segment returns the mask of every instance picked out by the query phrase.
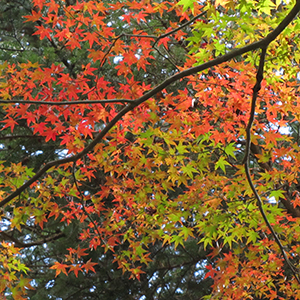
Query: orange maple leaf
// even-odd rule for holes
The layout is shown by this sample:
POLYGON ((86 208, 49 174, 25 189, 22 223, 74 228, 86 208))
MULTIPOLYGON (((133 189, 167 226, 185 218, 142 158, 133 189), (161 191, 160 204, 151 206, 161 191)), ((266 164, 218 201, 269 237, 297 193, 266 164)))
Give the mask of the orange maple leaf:
POLYGON ((96 273, 95 268, 94 270, 93 266, 98 264, 96 263, 91 262, 91 258, 90 260, 87 260, 89 261, 81 266, 86 270, 84 271, 88 272, 90 270, 94 272, 95 273, 96 273))
POLYGON ((69 275, 68 274, 66 270, 67 267, 68 269, 68 265, 57 262, 56 261, 52 267, 50 267, 50 269, 54 269, 56 270, 56 274, 55 277, 57 277, 62 271, 65 275, 69 275))

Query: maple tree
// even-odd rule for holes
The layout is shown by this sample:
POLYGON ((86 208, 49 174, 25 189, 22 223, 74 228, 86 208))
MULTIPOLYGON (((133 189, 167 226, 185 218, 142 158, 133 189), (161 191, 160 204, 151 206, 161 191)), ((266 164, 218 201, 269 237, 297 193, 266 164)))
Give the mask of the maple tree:
MULTIPOLYGON (((144 291, 151 286, 149 296, 131 288, 132 298, 163 299, 171 296, 159 291, 158 273, 162 270, 170 277, 179 278, 172 288, 172 293, 186 298, 189 288, 179 286, 189 277, 206 284, 200 294, 189 294, 190 299, 300 299, 299 246, 299 120, 298 89, 299 1, 224 1, 204 2, 181 0, 176 3, 165 1, 95 1, 23 0, 23 18, 16 20, 20 30, 15 30, 13 19, 5 18, 1 26, 6 38, 1 41, 0 91, 1 115, 1 205, 0 292, 17 300, 33 296, 41 285, 45 286, 44 298, 57 280, 89 280, 89 285, 79 287, 79 291, 88 290, 82 299, 91 299, 97 288, 108 293, 112 287, 92 285, 96 275, 114 271, 108 278, 114 282, 122 277, 143 284, 144 291), (41 280, 31 270, 39 268, 50 275, 41 280), (178 264, 169 257, 181 257, 178 264)), ((3 10, 5 16, 13 10, 8 0, 3 10)), ((72 292, 63 296, 72 299, 72 292)))

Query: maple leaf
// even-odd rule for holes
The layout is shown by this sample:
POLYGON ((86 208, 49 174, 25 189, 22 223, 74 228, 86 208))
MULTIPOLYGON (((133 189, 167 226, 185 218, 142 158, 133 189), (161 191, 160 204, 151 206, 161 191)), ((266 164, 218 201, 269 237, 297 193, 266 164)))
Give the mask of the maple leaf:
POLYGON ((69 271, 67 272, 71 273, 69 272, 74 272, 75 276, 78 277, 78 272, 81 271, 82 271, 82 266, 76 265, 71 265, 69 271))
POLYGON ((52 203, 51 205, 51 209, 49 214, 49 218, 53 216, 55 216, 55 220, 57 219, 60 214, 60 208, 57 203, 52 203))
POLYGON ((23 17, 27 19, 27 20, 23 22, 35 22, 41 19, 42 16, 41 12, 37 12, 34 10, 32 10, 31 13, 31 15, 25 16, 23 17))
POLYGON ((80 45, 78 37, 75 36, 74 38, 73 36, 67 41, 66 45, 69 49, 73 50, 77 48, 81 49, 79 48, 81 48, 81 43, 80 45))
POLYGON ((47 142, 52 139, 54 142, 56 139, 56 137, 58 133, 57 132, 52 130, 51 128, 47 128, 47 129, 44 133, 45 137, 46 135, 45 141, 47 142))
POLYGON ((136 19, 138 24, 140 24, 141 20, 142 21, 146 22, 145 16, 146 18, 147 14, 141 11, 137 14, 133 15, 133 18, 136 19))
POLYGON ((87 273, 91 270, 92 272, 96 273, 95 269, 92 267, 98 264, 96 263, 91 262, 91 259, 90 259, 86 262, 88 263, 83 264, 82 267, 83 268, 84 268, 87 273))
POLYGON ((44 4, 44 0, 32 0, 32 1, 34 5, 35 6, 36 6, 41 10, 43 8, 44 4))
POLYGON ((141 270, 141 267, 140 266, 136 268, 134 268, 130 270, 132 274, 131 277, 132 278, 136 278, 137 280, 141 280, 140 279, 141 274, 145 274, 145 272, 141 270))
POLYGON ((125 64, 122 60, 116 67, 116 69, 118 69, 117 75, 125 75, 132 74, 132 71, 129 69, 128 68, 127 64, 125 64))
POLYGON ((230 162, 229 164, 224 157, 220 157, 220 159, 216 162, 215 167, 216 171, 219 167, 225 174, 226 172, 225 166, 227 165, 230 166, 230 162))
POLYGON ((40 133, 42 136, 44 133, 47 129, 46 125, 48 124, 45 122, 41 122, 33 125, 34 130, 34 134, 36 133, 40 133))
POLYGON ((207 265, 206 268, 206 269, 210 270, 207 272, 206 271, 205 278, 211 277, 212 278, 214 278, 217 273, 218 273, 211 265, 207 265))
POLYGON ((55 14, 59 13, 58 12, 58 8, 59 10, 60 5, 54 1, 49 1, 51 2, 47 3, 48 8, 48 12, 50 12, 54 11, 55 14))
POLYGON ((118 237, 112 236, 114 237, 110 237, 107 242, 108 246, 111 248, 115 247, 120 242, 118 237))
POLYGON ((123 20, 127 22, 129 25, 131 23, 131 19, 133 15, 133 13, 130 13, 126 14, 122 16, 123 20))
POLYGON ((194 3, 197 1, 193 0, 181 0, 176 4, 179 5, 183 5, 183 10, 185 11, 190 8, 193 12, 194 8, 194 3))
POLYGON ((66 134, 62 136, 61 139, 61 145, 68 145, 73 144, 74 140, 74 136, 69 134, 66 134))
POLYGON ((36 26, 37 30, 37 31, 32 34, 35 35, 39 35, 41 40, 42 40, 46 37, 50 40, 51 40, 51 36, 52 30, 50 28, 46 28, 43 26, 36 26))
POLYGON ((25 278, 22 274, 20 277, 20 282, 19 280, 18 286, 22 288, 26 288, 29 289, 34 290, 34 288, 30 283, 32 280, 29 278, 25 278))
POLYGON ((0 122, 5 123, 4 128, 3 126, 2 130, 8 127, 10 127, 12 133, 16 124, 17 125, 18 125, 18 121, 17 123, 13 118, 9 117, 5 120, 0 122))
POLYGON ((158 46, 162 44, 167 50, 169 48, 168 44, 170 41, 169 37, 164 37, 166 38, 161 38, 158 42, 158 46))
POLYGON ((88 255, 89 254, 84 252, 89 249, 87 248, 81 249, 79 245, 76 251, 73 252, 77 254, 78 258, 80 258, 80 257, 88 255))
POLYGON ((68 265, 57 262, 55 262, 53 266, 50 267, 50 269, 52 269, 56 270, 56 274, 55 277, 56 277, 62 272, 66 275, 68 275, 67 270, 66 270, 69 266, 68 265))

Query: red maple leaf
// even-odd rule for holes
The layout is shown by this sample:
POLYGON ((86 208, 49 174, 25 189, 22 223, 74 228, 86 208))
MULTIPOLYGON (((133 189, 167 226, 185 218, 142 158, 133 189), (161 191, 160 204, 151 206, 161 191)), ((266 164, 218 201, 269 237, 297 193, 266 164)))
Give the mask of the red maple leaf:
POLYGON ((46 36, 50 41, 51 39, 50 33, 52 33, 52 31, 50 28, 46 28, 43 26, 36 26, 36 27, 38 30, 34 33, 32 34, 34 35, 38 35, 40 36, 40 40, 43 40, 46 36))
POLYGON ((95 269, 92 267, 98 264, 96 263, 91 262, 91 260, 92 259, 88 260, 89 261, 81 266, 86 270, 84 271, 88 272, 90 270, 94 272, 95 273, 96 273, 95 269))

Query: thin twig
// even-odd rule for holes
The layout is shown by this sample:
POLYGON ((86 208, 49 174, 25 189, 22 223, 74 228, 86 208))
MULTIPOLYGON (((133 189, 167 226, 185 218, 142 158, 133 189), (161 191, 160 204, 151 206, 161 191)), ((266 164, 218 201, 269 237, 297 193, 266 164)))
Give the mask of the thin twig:
POLYGON ((11 104, 15 103, 22 104, 46 105, 53 105, 57 106, 70 105, 75 105, 82 104, 86 105, 95 104, 117 103, 131 103, 135 101, 136 100, 124 99, 104 99, 102 100, 88 100, 68 101, 55 102, 53 101, 43 101, 23 100, 0 100, 0 104, 11 104))
MULTIPOLYGON (((197 15, 193 18, 180 26, 164 34, 158 36, 154 35, 133 34, 122 33, 121 36, 132 37, 144 38, 148 38, 155 39, 155 41, 152 47, 155 48, 155 47, 159 40, 169 36, 180 30, 194 22, 197 19, 202 16, 206 14, 206 11, 197 15)), ((118 39, 120 37, 119 35, 118 39)))
POLYGON ((25 243, 17 239, 3 231, 1 232, 0 233, 0 237, 4 238, 2 239, 8 240, 14 243, 16 247, 22 248, 26 248, 34 246, 41 245, 48 242, 51 242, 60 238, 65 237, 65 234, 62 232, 57 233, 52 235, 46 236, 40 239, 33 242, 31 242, 25 243))
POLYGON ((22 52, 26 51, 24 48, 20 49, 15 49, 3 47, 0 47, 0 50, 8 51, 17 52, 22 52))
POLYGON ((250 156, 251 134, 251 130, 255 115, 255 111, 258 94, 261 88, 261 83, 263 79, 264 68, 265 58, 267 47, 263 47, 261 51, 259 66, 257 72, 256 79, 256 83, 253 89, 253 93, 252 98, 250 115, 246 131, 247 136, 245 152, 244 163, 245 171, 248 182, 254 194, 257 201, 257 205, 261 214, 275 241, 279 247, 285 261, 292 272, 296 280, 300 285, 300 279, 297 271, 289 259, 280 240, 272 226, 269 221, 264 210, 263 206, 263 202, 255 187, 251 178, 250 170, 249 168, 250 156))

